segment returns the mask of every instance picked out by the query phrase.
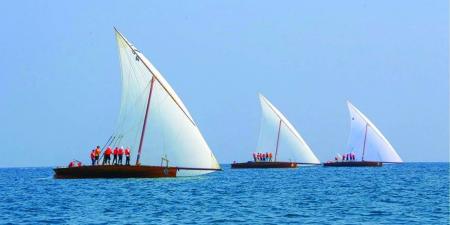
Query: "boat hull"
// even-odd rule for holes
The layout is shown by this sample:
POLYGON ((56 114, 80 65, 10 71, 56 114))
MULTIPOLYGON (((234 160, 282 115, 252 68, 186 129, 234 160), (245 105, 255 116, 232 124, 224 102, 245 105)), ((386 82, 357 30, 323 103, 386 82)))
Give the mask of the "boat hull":
POLYGON ((245 162, 243 163, 235 163, 231 164, 231 168, 234 169, 247 169, 266 168, 295 168, 297 167, 297 163, 289 162, 245 162))
POLYGON ((380 167, 384 164, 382 162, 368 161, 344 161, 342 162, 328 162, 323 164, 323 166, 328 167, 380 167))
POLYGON ((110 165, 100 165, 96 166, 86 166, 66 168, 54 168, 54 178, 59 179, 75 179, 98 178, 155 178, 172 177, 176 177, 177 172, 179 168, 173 167, 149 166, 132 166, 110 165))

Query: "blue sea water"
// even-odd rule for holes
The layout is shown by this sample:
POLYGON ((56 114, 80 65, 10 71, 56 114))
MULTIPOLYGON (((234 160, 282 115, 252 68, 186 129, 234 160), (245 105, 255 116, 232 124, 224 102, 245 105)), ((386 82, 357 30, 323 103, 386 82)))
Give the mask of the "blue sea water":
POLYGON ((449 224, 449 163, 406 163, 395 165, 386 165, 380 168, 326 168, 317 166, 294 169, 231 170, 228 165, 224 165, 224 171, 197 177, 157 179, 132 179, 56 180, 52 178, 53 172, 50 168, 12 168, 0 169, 0 224, 288 224, 449 224))

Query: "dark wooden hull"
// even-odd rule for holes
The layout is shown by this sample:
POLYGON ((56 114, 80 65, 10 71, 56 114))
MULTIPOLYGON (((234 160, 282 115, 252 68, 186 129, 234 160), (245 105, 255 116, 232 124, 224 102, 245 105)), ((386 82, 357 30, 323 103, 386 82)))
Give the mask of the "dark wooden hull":
POLYGON ((262 168, 295 168, 297 167, 297 163, 291 162, 246 162, 244 163, 235 163, 231 164, 231 168, 234 169, 243 169, 262 168))
POLYGON ((75 179, 98 178, 155 178, 172 177, 176 177, 177 172, 178 168, 174 167, 147 166, 132 166, 110 165, 100 165, 98 166, 86 166, 67 168, 55 168, 54 171, 55 173, 54 178, 59 179, 75 179))
POLYGON ((328 167, 380 167, 384 164, 382 162, 366 161, 342 161, 340 162, 328 162, 323 164, 323 166, 328 167))

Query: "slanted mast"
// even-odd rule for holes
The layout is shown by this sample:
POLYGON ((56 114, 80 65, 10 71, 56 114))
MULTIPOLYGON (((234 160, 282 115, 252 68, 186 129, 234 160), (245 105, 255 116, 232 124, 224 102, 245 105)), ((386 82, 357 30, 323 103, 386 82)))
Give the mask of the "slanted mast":
POLYGON ((119 32, 115 29, 121 65, 122 85, 122 96, 118 124, 114 136, 120 138, 116 145, 129 146, 133 149, 138 150, 137 164, 150 165, 157 165, 168 161, 170 166, 197 169, 220 169, 218 162, 201 134, 191 115, 181 100, 166 80, 144 55, 119 32))
POLYGON ((262 113, 260 132, 258 143, 257 151, 264 152, 271 151, 275 151, 275 161, 289 161, 306 164, 319 164, 321 163, 291 123, 286 119, 284 115, 269 102, 267 98, 260 94, 259 96, 261 105, 262 113))
POLYGON ((348 142, 348 149, 353 152, 357 152, 357 160, 364 161, 376 161, 388 163, 398 163, 403 162, 402 160, 393 147, 389 142, 371 121, 353 105, 349 102, 347 102, 351 119, 351 129, 348 142))

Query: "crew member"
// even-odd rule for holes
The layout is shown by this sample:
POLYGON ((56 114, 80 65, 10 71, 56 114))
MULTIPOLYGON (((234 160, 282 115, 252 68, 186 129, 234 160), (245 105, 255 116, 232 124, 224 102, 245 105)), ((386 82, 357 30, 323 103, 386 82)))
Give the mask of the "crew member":
POLYGON ((126 165, 128 165, 129 167, 130 163, 130 150, 128 146, 125 150, 126 161, 126 165))
POLYGON ((91 162, 92 160, 92 165, 95 165, 95 149, 93 149, 90 154, 91 162))
POLYGON ((118 153, 118 164, 122 165, 122 161, 124 152, 123 146, 119 148, 118 153))
POLYGON ((269 155, 269 159, 271 163, 272 161, 272 153, 270 151, 269 155))
POLYGON ((111 163, 110 158, 110 154, 111 156, 112 151, 110 146, 108 146, 104 153, 104 164, 110 165, 111 163))
POLYGON ((97 164, 99 164, 99 159, 101 152, 100 146, 97 146, 95 150, 95 164, 99 165, 97 164))
POLYGON ((255 151, 253 154, 254 162, 258 161, 257 160, 255 151))
POLYGON ((117 161, 118 157, 117 159, 118 153, 118 147, 115 147, 114 152, 113 150, 113 154, 114 158, 113 156, 113 162, 112 163, 113 165, 117 165, 117 161))
POLYGON ((108 164, 107 163, 106 150, 105 150, 103 154, 103 158, 102 165, 108 164))

